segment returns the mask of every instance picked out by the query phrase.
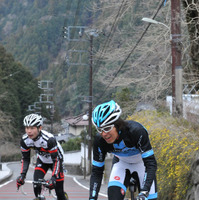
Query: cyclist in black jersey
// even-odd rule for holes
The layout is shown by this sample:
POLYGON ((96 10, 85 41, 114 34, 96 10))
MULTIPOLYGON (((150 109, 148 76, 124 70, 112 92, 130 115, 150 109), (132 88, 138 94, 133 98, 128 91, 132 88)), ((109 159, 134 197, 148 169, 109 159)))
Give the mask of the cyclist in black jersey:
MULTIPOLYGON (((20 144, 21 144, 22 161, 21 170, 21 174, 16 180, 18 188, 25 183, 25 178, 29 167, 30 161, 30 157, 31 149, 34 149, 37 153, 37 160, 35 169, 34 174, 34 181, 38 181, 39 179, 43 179, 49 168, 52 170, 52 176, 49 182, 50 189, 55 189, 58 200, 67 200, 64 193, 64 184, 63 161, 63 150, 60 145, 56 140, 54 136, 46 131, 42 130, 43 120, 41 116, 37 114, 30 114, 25 117, 23 121, 25 128, 25 133, 22 137, 20 144)), ((41 186, 37 185, 33 185, 36 198, 41 192, 41 186)))
POLYGON ((157 198, 156 175, 157 165, 153 150, 151 146, 147 130, 140 123, 133 121, 126 121, 121 119, 120 116, 122 111, 119 105, 112 100, 99 105, 94 110, 92 116, 92 121, 98 132, 94 140, 93 147, 93 156, 92 171, 90 181, 90 193, 89 200, 97 200, 103 175, 105 159, 107 153, 111 153, 114 154, 113 163, 108 185, 108 200, 123 200, 132 174, 137 178, 140 190, 136 200, 144 200, 151 199, 156 200, 157 198))

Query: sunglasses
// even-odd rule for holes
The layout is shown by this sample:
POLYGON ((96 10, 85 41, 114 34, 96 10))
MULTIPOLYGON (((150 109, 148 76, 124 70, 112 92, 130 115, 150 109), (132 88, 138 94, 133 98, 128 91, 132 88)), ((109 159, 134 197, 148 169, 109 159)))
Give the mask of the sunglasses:
POLYGON ((105 132, 105 133, 109 132, 113 129, 114 125, 110 125, 102 128, 96 128, 99 133, 105 132))

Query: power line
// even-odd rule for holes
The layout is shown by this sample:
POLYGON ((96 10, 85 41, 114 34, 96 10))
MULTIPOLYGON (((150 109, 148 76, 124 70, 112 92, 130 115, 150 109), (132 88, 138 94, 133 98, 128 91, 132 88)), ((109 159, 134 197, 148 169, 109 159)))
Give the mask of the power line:
MULTIPOLYGON (((73 25, 71 26, 76 26, 77 22, 78 24, 78 19, 80 11, 80 4, 82 3, 81 0, 78 0, 75 13, 74 18, 73 25)), ((66 32, 66 27, 68 27, 68 22, 70 18, 67 16, 65 22, 64 20, 63 33, 62 37, 64 38, 65 30, 66 32)), ((70 0, 70 2, 69 0, 66 8, 66 11, 69 12, 71 11, 71 8, 72 0, 70 0)), ((70 34, 73 36, 74 38, 74 34, 70 34)))
MULTIPOLYGON (((69 0, 66 7, 66 13, 69 12, 70 12, 72 1, 73 0, 69 0)), ((67 16, 64 22, 64 27, 67 27, 68 25, 68 19, 69 19, 67 16)))
MULTIPOLYGON (((141 36, 138 40, 135 45, 127 56, 126 58, 120 67, 117 72, 114 76, 111 81, 107 86, 103 92, 99 95, 98 102, 101 98, 102 100, 102 98, 107 90, 115 79, 116 77, 124 66, 127 61, 131 55, 137 47, 146 33, 151 24, 149 23, 143 32, 141 36)), ((165 1, 166 0, 162 0, 156 12, 152 18, 152 19, 156 19, 154 18, 156 17, 158 13, 165 1)))
POLYGON ((95 70, 94 74, 95 73, 96 73, 98 67, 99 69, 101 62, 102 57, 103 59, 104 54, 106 51, 106 49, 110 43, 111 39, 111 34, 113 33, 114 35, 114 31, 118 22, 118 20, 117 22, 118 18, 122 15, 122 8, 126 5, 127 1, 125 3, 125 0, 123 0, 120 6, 117 14, 113 23, 109 34, 105 42, 105 44, 101 52, 100 58, 98 58, 95 70))
MULTIPOLYGON (((67 28, 68 20, 70 18, 66 17, 64 21, 63 29, 61 35, 61 39, 62 37, 61 42, 62 42, 61 45, 62 45, 64 38, 64 33, 65 35, 64 31, 66 26, 67 28)), ((66 13, 69 12, 70 12, 72 0, 68 0, 70 1, 67 1, 66 9, 66 13)))
POLYGON ((79 0, 78 1, 76 9, 74 21, 74 25, 72 26, 76 26, 76 25, 78 21, 80 12, 79 13, 80 9, 80 5, 82 2, 83 1, 79 0))

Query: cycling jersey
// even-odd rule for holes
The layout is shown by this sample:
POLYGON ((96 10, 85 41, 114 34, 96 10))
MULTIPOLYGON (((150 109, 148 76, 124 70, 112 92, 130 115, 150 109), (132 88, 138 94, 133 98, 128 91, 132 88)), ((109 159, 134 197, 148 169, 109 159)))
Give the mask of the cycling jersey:
MULTIPOLYGON (((146 191, 150 191, 151 186, 155 179, 155 175, 157 167, 157 165, 153 150, 151 146, 147 130, 139 123, 134 121, 125 121, 127 122, 125 127, 118 132, 119 136, 113 144, 109 144, 102 138, 100 134, 97 134, 94 140, 93 149, 93 155, 92 172, 90 182, 90 200, 96 200, 98 195, 99 190, 101 185, 102 177, 104 169, 105 158, 107 153, 111 153, 115 155, 114 157, 117 162, 122 161, 115 166, 114 170, 118 166, 122 169, 121 165, 123 165, 124 172, 128 168, 125 166, 130 166, 131 163, 133 167, 134 166, 143 166, 142 170, 143 170, 145 174, 144 176, 141 190, 146 191), (141 163, 140 165, 134 165, 137 163, 141 163)), ((109 181, 109 186, 114 186, 115 184, 120 187, 125 190, 126 183, 122 183, 118 185, 117 178, 119 179, 121 177, 115 177, 115 182, 113 179, 112 174, 109 181)), ((133 169, 129 169, 130 173, 133 169)))
POLYGON ((60 168, 60 162, 63 162, 63 150, 52 134, 47 132, 48 131, 41 130, 38 136, 34 139, 30 139, 27 134, 24 134, 21 140, 21 144, 22 160, 21 174, 26 175, 27 172, 29 167, 30 159, 30 155, 31 149, 35 150, 41 162, 48 164, 53 164, 53 171, 52 176, 57 176, 60 171, 59 166, 60 168))

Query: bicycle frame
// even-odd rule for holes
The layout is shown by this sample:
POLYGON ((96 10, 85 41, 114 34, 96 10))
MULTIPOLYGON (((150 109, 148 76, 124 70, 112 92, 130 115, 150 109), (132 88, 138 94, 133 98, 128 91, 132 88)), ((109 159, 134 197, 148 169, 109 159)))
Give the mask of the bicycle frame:
POLYGON ((53 196, 54 199, 57 199, 56 194, 49 189, 48 187, 49 185, 46 180, 42 179, 37 180, 39 181, 34 181, 32 182, 33 184, 38 185, 42 187, 42 192, 43 190, 42 194, 39 195, 39 197, 43 197, 41 198, 45 197, 45 193, 48 189, 49 194, 53 196))
POLYGON ((129 186, 130 196, 131 196, 131 200, 135 200, 135 193, 138 189, 138 185, 136 180, 132 177, 131 177, 129 186))
MULTIPOLYGON (((42 195, 40 196, 43 197, 43 196, 46 197, 44 195, 46 190, 48 190, 49 194, 53 196, 54 199, 57 199, 57 197, 54 191, 55 190, 50 190, 49 187, 49 183, 46 183, 48 182, 44 179, 39 179, 38 181, 34 181, 31 183, 41 185, 42 188, 43 186, 43 191, 44 191, 42 195)), ((65 191, 64 193, 67 200, 69 199, 68 196, 68 195, 65 191)))

